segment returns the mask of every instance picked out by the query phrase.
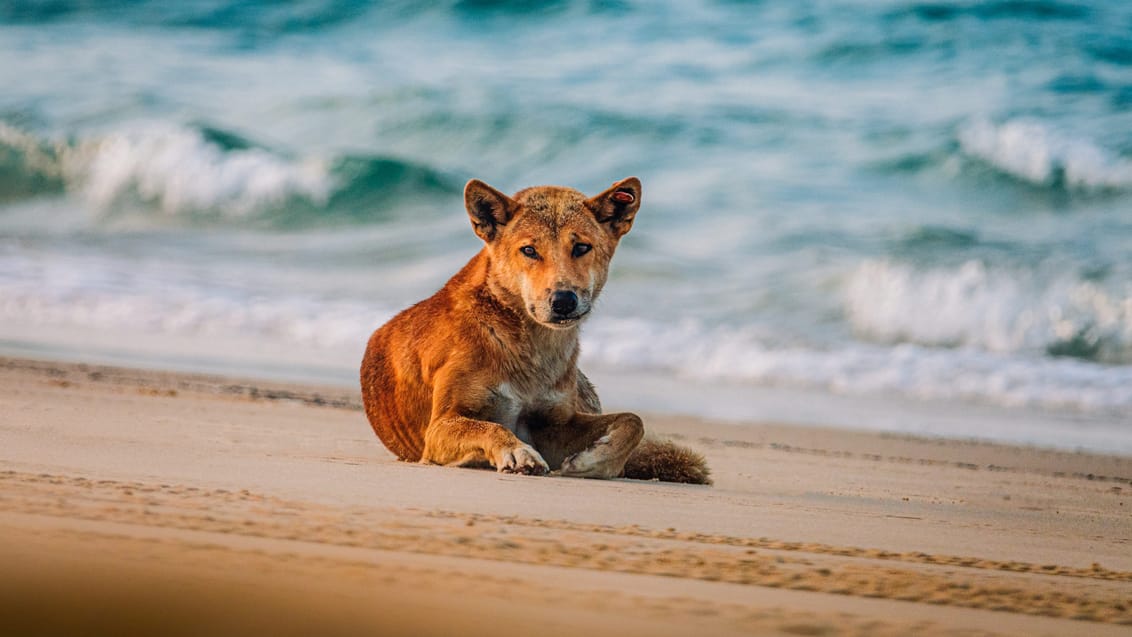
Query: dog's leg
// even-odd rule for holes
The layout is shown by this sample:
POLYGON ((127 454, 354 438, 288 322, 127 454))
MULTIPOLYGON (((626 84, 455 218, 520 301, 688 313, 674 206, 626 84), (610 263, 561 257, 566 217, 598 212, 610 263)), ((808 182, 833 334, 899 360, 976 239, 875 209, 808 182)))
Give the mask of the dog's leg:
POLYGON ((435 419, 427 427, 424 438, 425 445, 421 461, 428 463, 465 466, 489 463, 501 472, 545 475, 550 469, 538 451, 520 440, 512 433, 497 423, 458 416, 448 416, 435 419))
POLYGON ((593 414, 602 414, 602 409, 599 397, 594 386, 582 372, 581 370, 577 370, 577 382, 578 388, 577 403, 574 409, 578 412, 593 414))
POLYGON ((579 432, 578 446, 584 445, 583 449, 564 459, 561 465, 561 472, 563 476, 594 478, 614 478, 622 474, 627 458, 643 437, 644 429, 641 419, 633 413, 623 413, 603 415, 576 413, 565 429, 579 432))

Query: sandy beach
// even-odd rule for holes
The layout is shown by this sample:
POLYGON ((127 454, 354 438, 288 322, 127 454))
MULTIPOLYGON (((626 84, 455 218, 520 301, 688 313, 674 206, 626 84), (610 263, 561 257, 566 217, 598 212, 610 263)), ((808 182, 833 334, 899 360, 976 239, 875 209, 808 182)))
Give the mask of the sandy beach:
POLYGON ((1116 635, 1132 631, 1132 458, 773 424, 721 424, 670 417, 645 418, 650 430, 685 442, 706 456, 714 472, 714 487, 505 475, 397 462, 377 441, 362 414, 356 392, 346 389, 14 359, 0 359, 0 565, 0 623, 23 635, 104 634, 359 634, 688 634, 887 635, 915 634, 1116 635))
MULTIPOLYGON (((603 636, 852 635, 1132 635, 1132 0, 804 2, 433 2, 150 0, 143 2, 0 2, 0 617, 0 637, 411 635, 603 636), (564 417, 574 363, 597 387, 604 410, 640 414, 647 430, 705 456, 713 485, 519 475, 400 462, 381 444, 363 413, 359 367, 375 330, 393 323, 371 350, 370 404, 397 406, 377 427, 429 411, 499 419, 528 432, 564 417)), ((466 439, 432 429, 429 458, 467 458, 466 439)), ((621 456, 639 432, 628 417, 621 431, 586 431, 621 456)), ((417 437, 383 433, 404 457, 418 458, 417 437)), ((498 434, 461 418, 447 419, 448 432, 498 434)), ((569 453, 538 441, 549 467, 569 453)))

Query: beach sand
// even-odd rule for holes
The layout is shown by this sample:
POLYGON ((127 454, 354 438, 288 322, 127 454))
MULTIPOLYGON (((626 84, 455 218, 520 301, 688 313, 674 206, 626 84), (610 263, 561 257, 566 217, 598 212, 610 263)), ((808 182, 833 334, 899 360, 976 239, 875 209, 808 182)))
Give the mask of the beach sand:
POLYGON ((723 424, 671 417, 645 417, 647 427, 702 451, 714 471, 714 487, 519 476, 397 462, 379 443, 362 414, 356 390, 0 358, 0 626, 12 635, 60 635, 431 634, 804 635, 1129 635, 1132 628, 1132 458, 818 428, 723 424))

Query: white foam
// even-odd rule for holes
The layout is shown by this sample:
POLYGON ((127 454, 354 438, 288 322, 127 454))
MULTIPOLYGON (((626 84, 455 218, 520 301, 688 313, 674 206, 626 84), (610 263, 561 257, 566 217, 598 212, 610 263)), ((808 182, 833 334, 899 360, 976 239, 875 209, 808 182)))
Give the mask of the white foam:
POLYGON ((1064 275, 1047 278, 1025 271, 991 271, 979 261, 968 261, 954 268, 919 269, 885 260, 867 260, 852 273, 845 288, 845 312, 855 332, 868 339, 888 343, 908 342, 931 346, 966 347, 1006 353, 1042 354, 1047 348, 1083 336, 1098 344, 1101 358, 1123 360, 1132 348, 1132 287, 1107 289, 1091 281, 1083 281, 1064 275))
POLYGON ((377 307, 348 299, 328 299, 303 293, 268 295, 256 291, 195 280, 195 272, 182 272, 172 264, 155 277, 151 265, 86 258, 54 257, 48 260, 0 254, 0 326, 6 322, 130 333, 164 334, 200 338, 202 348, 208 349, 207 339, 214 336, 244 336, 267 339, 283 347, 294 345, 319 348, 336 348, 364 343, 370 332, 392 315, 377 307))
POLYGON ((126 125, 107 134, 88 137, 73 144, 57 140, 42 140, 29 133, 0 123, 0 143, 20 151, 26 168, 46 176, 63 179, 69 190, 77 194, 94 210, 104 211, 125 200, 132 199, 155 206, 168 215, 206 212, 232 216, 248 215, 294 198, 304 198, 317 205, 324 205, 336 185, 326 161, 315 158, 292 160, 258 148, 226 150, 210 142, 196 129, 160 123, 126 125))
POLYGON ((219 211, 226 214, 245 215, 297 196, 307 198, 320 205, 325 203, 333 186, 326 164, 317 160, 291 161, 257 148, 226 151, 207 141, 197 130, 163 125, 154 125, 114 133, 84 144, 68 163, 68 172, 84 198, 98 208, 106 208, 129 194, 156 205, 168 215, 204 211, 219 211))
MULTIPOLYGON (((583 364, 590 368, 618 372, 645 370, 671 377, 775 387, 789 386, 852 395, 902 395, 913 399, 966 400, 1009 406, 1070 409, 1085 412, 1132 416, 1132 368, 1014 351, 995 351, 969 343, 947 349, 912 343, 894 345, 849 343, 823 348, 810 345, 784 346, 761 328, 712 326, 691 320, 672 324, 602 315, 583 327, 583 364)), ((227 344, 254 341, 262 357, 276 357, 283 365, 292 350, 328 353, 323 358, 349 377, 372 330, 393 315, 391 309, 358 299, 290 289, 284 292, 222 284, 184 266, 151 264, 72 256, 36 256, 0 251, 0 340, 31 333, 34 325, 78 335, 100 332, 129 340, 144 338, 190 343, 199 356, 225 358, 227 344)), ((931 316, 931 309, 917 310, 916 305, 936 298, 910 292, 916 276, 891 265, 875 264, 863 268, 861 277, 868 277, 872 267, 899 282, 882 294, 897 294, 889 303, 931 316)), ((977 339, 975 324, 952 333, 939 326, 926 328, 916 338, 977 339)), ((889 309, 870 320, 890 321, 892 330, 914 331, 917 317, 899 318, 899 310, 889 309)), ((984 275, 970 266, 959 277, 967 289, 979 290, 984 275)), ((1125 299, 1122 320, 1127 324, 1132 303, 1125 299)), ((995 292, 975 292, 989 299, 995 292)))
POLYGON ((706 328, 690 324, 663 326, 640 321, 602 319, 587 327, 584 340, 584 362, 607 370, 642 369, 663 371, 690 379, 818 389, 848 395, 896 394, 918 399, 947 400, 968 400, 1015 407, 1063 408, 1092 412, 1132 414, 1132 366, 1107 366, 1071 359, 1055 359, 1001 354, 973 348, 939 349, 909 344, 890 347, 857 343, 828 349, 778 347, 761 342, 750 330, 706 328))
POLYGON ((1122 158, 1087 139, 1079 139, 1058 131, 1049 125, 1033 119, 1013 119, 997 125, 984 118, 978 118, 968 122, 959 129, 958 137, 962 150, 967 154, 986 161, 1005 173, 1039 185, 1050 185, 1061 178, 1067 187, 1079 189, 1121 189, 1132 187, 1132 160, 1122 158))

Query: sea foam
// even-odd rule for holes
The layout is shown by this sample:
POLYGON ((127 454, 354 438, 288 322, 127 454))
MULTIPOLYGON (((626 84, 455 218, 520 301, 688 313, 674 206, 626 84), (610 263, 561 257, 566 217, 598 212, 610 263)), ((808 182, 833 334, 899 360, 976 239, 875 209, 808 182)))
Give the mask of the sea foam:
POLYGON ((1012 119, 998 125, 984 118, 975 118, 961 127, 957 136, 963 153, 989 163, 997 169, 1016 178, 1038 185, 1062 185, 1071 189, 1087 190, 1124 189, 1132 187, 1132 161, 1107 150, 1090 140, 1077 138, 1062 132, 1050 125, 1034 119, 1012 119))
POLYGON ((1004 354, 971 347, 941 349, 912 344, 895 345, 849 344, 824 348, 809 346, 788 347, 767 343, 750 330, 708 327, 694 323, 666 325, 639 320, 610 318, 595 320, 583 333, 583 363, 609 370, 640 370, 659 371, 694 380, 816 389, 849 395, 900 395, 917 399, 942 400, 966 400, 1015 407, 1059 408, 1092 412, 1132 414, 1132 367, 1111 367, 1069 358, 1055 359, 1004 354))
POLYGON ((128 196, 153 204, 169 215, 215 210, 230 215, 246 215, 295 197, 304 197, 320 205, 325 203, 334 186, 326 163, 316 159, 290 160, 257 148, 225 150, 207 140, 196 129, 168 126, 150 126, 111 134, 85 143, 70 157, 67 166, 71 181, 86 200, 98 208, 106 208, 128 196))
MULTIPOLYGON (((858 343, 786 345, 755 327, 711 325, 693 320, 668 322, 604 314, 587 323, 583 330, 583 367, 623 373, 639 370, 704 382, 809 388, 849 395, 901 395, 917 399, 966 400, 1002 405, 1068 409, 1091 413, 1132 415, 1132 366, 1109 366, 1083 360, 994 351, 974 345, 940 348, 916 343, 886 344, 858 343)), ((224 344, 234 340, 262 343, 268 350, 287 351, 297 347, 326 352, 345 376, 352 374, 370 332, 391 316, 396 309, 365 301, 298 290, 267 295, 254 288, 199 280, 199 273, 169 266, 156 275, 152 269, 125 259, 108 263, 105 259, 56 256, 49 259, 10 251, 0 253, 0 338, 11 338, 18 325, 63 328, 72 334, 103 333, 126 339, 148 334, 196 344, 193 351, 203 359, 225 357, 224 344)))
POLYGON ((0 145, 19 156, 19 170, 25 174, 58 182, 96 211, 106 211, 131 200, 157 208, 167 215, 205 213, 226 216, 246 216, 300 197, 322 207, 338 186, 328 161, 312 157, 293 159, 257 147, 224 148, 206 138, 199 128, 166 124, 133 124, 102 134, 87 135, 75 141, 46 139, 0 122, 0 145))
POLYGON ((1044 278, 1033 272, 988 268, 982 261, 970 260, 951 268, 918 268, 884 259, 868 259, 849 276, 844 293, 845 311, 855 333, 869 340, 884 343, 909 343, 937 347, 967 347, 1002 353, 1061 353, 1125 364, 1132 353, 1132 289, 1112 289, 1064 274, 1044 278))
POLYGON ((235 282, 228 284, 200 281, 201 273, 172 264, 136 263, 127 258, 110 260, 102 258, 54 255, 48 259, 0 250, 0 324, 7 322, 66 328, 133 333, 162 334, 200 339, 202 351, 206 351, 209 336, 246 336, 274 342, 280 346, 295 345, 317 348, 335 348, 363 342, 369 331, 392 315, 361 302, 345 299, 331 299, 309 294, 263 294, 235 282))

